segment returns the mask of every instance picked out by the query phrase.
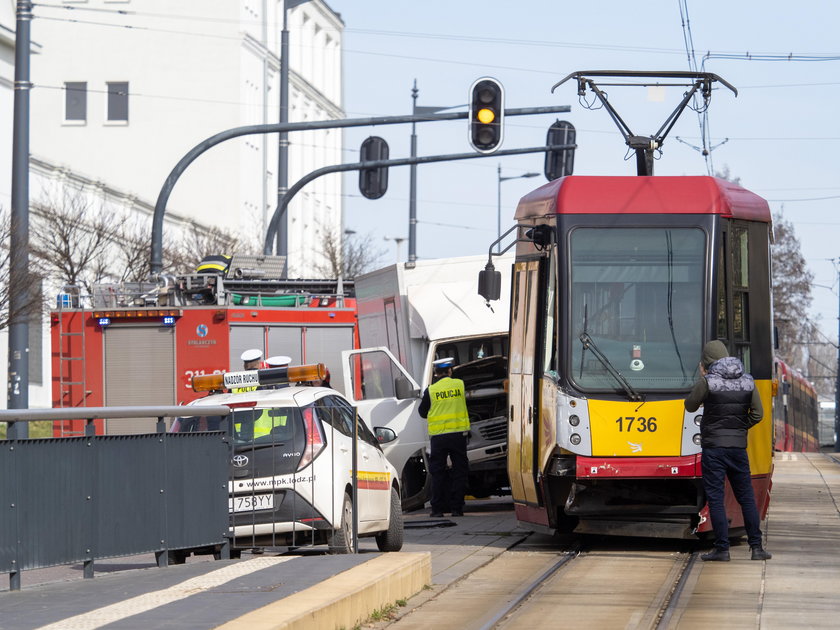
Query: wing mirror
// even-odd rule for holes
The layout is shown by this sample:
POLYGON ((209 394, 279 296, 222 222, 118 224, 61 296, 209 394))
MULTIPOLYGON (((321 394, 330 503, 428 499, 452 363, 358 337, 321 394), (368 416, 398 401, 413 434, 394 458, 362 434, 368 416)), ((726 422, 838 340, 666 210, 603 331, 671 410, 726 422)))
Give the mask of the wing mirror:
POLYGON ((479 272, 478 293, 486 300, 491 301, 500 300, 501 284, 501 273, 497 271, 491 261, 488 262, 485 269, 479 272))
POLYGON ((397 439, 397 435, 392 429, 383 427, 378 427, 374 429, 374 434, 379 444, 384 444, 389 443, 397 439))
POLYGON ((400 376, 395 379, 395 387, 396 397, 398 400, 402 400, 420 397, 421 394, 419 389, 414 388, 411 382, 407 378, 400 376))

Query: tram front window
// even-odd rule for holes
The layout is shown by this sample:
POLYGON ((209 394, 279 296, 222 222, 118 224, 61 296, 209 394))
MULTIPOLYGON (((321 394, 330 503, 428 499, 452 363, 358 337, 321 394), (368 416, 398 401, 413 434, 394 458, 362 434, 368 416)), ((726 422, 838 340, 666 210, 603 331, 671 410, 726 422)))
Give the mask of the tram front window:
POLYGON ((625 389, 609 368, 610 363, 632 387, 641 391, 686 389, 693 383, 702 346, 703 316, 703 283, 705 264, 705 234, 698 228, 653 228, 578 228, 570 234, 571 315, 567 347, 571 350, 569 368, 572 380, 584 391, 612 391, 625 389), (580 337, 588 337, 608 361, 600 360, 580 337))

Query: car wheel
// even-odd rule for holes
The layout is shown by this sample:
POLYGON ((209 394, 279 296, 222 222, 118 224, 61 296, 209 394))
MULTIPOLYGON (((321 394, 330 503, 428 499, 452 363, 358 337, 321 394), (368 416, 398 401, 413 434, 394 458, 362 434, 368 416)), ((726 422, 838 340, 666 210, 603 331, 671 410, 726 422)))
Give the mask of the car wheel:
POLYGON ((330 540, 330 552, 334 554, 348 554, 353 552, 353 537, 352 533, 353 513, 353 508, 351 499, 349 495, 345 492, 342 509, 340 525, 338 529, 333 530, 330 540))
POLYGON ((403 545, 403 536, 404 532, 403 519, 400 496, 396 489, 392 487, 391 492, 389 526, 387 530, 376 535, 376 542, 379 550, 385 552, 399 552, 403 545))

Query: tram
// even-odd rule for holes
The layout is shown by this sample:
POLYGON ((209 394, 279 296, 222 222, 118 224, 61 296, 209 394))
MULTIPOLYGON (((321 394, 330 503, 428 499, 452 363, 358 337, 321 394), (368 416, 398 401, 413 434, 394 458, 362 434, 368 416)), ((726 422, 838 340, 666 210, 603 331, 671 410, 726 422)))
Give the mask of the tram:
POLYGON ((775 451, 818 452, 820 448, 819 423, 819 402, 817 392, 811 383, 800 373, 787 363, 777 358, 774 365, 775 373, 774 381, 777 385, 774 400, 773 413, 775 433, 775 451))
MULTIPOLYGON (((516 252, 511 291, 509 379, 508 468, 517 521, 539 531, 694 538, 712 530, 701 481, 700 412, 686 413, 683 402, 698 375, 703 342, 719 338, 753 376, 764 406, 764 419, 749 431, 748 451, 759 513, 764 519, 769 505, 774 444, 772 408, 773 352, 770 271, 771 214, 766 200, 724 179, 702 176, 571 176, 557 178, 523 197, 516 208, 516 252)), ((726 506, 733 530, 743 526, 741 511, 730 494, 726 506)), ((484 297, 492 295, 492 263, 479 283, 484 297)))

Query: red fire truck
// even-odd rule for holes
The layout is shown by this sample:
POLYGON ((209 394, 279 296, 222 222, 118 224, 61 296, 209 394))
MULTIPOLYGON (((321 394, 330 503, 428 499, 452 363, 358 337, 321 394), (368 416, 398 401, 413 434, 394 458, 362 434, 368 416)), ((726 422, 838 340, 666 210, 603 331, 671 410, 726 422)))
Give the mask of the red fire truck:
MULTIPOLYGON (((324 363, 336 377, 331 381, 335 389, 342 390, 341 351, 359 347, 353 283, 331 280, 283 280, 281 256, 233 256, 225 273, 163 277, 160 282, 108 284, 94 285, 91 295, 83 295, 72 287, 66 287, 51 315, 53 407, 171 404, 184 404, 197 397, 190 386, 192 376, 242 369, 241 352, 252 347, 263 351, 263 356, 288 355, 294 364, 324 363)), ((109 423, 107 419, 96 420, 96 434, 127 434, 154 430, 154 418, 109 423)), ((55 436, 81 435, 84 431, 84 421, 67 421, 56 426, 55 436)))

